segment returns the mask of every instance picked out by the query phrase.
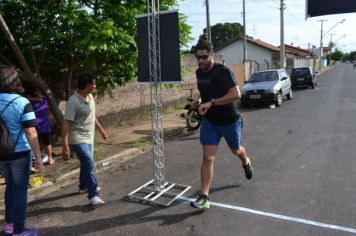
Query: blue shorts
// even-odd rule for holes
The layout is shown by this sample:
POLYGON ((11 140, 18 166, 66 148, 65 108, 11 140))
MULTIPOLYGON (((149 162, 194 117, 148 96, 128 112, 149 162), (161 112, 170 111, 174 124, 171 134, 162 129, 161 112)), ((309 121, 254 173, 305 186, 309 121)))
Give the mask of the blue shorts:
POLYGON ((229 147, 233 149, 238 149, 240 146, 241 139, 242 119, 240 118, 236 121, 235 122, 228 125, 217 126, 212 124, 205 118, 203 118, 201 127, 200 132, 200 141, 202 145, 217 145, 220 143, 221 137, 224 137, 229 147))

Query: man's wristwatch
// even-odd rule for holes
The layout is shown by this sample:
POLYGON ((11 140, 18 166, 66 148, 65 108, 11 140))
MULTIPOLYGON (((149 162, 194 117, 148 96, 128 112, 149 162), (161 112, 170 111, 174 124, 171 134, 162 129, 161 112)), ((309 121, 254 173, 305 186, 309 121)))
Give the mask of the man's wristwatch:
POLYGON ((214 98, 213 97, 210 101, 214 107, 216 104, 216 99, 214 98))

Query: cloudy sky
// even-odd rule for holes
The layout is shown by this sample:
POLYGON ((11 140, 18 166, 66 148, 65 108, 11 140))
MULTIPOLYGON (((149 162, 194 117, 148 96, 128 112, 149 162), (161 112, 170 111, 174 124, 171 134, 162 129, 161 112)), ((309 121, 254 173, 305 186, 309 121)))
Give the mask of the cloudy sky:
MULTIPOLYGON (((332 40, 341 51, 345 52, 356 51, 356 13, 328 15, 305 19, 305 0, 285 0, 285 4, 286 8, 284 12, 285 30, 285 43, 304 48, 314 45, 319 48, 320 42, 321 24, 320 20, 328 20, 323 22, 323 45, 326 46, 332 40), (344 23, 337 23, 344 19, 344 23)), ((246 17, 247 35, 251 36, 277 46, 280 44, 280 0, 246 0, 246 17)), ((242 14, 242 0, 209 0, 210 16, 210 24, 213 25, 218 23, 233 22, 243 23, 242 14)), ((192 35, 195 39, 194 44, 203 31, 206 26, 206 15, 205 0, 179 0, 179 12, 183 13, 188 16, 187 23, 192 26, 192 35)))

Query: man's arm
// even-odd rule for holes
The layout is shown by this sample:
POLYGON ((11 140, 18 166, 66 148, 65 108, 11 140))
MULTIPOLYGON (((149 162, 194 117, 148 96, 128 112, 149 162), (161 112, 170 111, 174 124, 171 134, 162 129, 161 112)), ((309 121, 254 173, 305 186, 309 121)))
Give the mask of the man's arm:
POLYGON ((40 146, 39 145, 37 132, 35 128, 36 127, 28 127, 30 128, 25 128, 23 129, 26 137, 28 141, 35 156, 35 169, 39 171, 42 171, 43 167, 41 156, 40 146))
POLYGON ((70 121, 64 119, 62 123, 62 127, 61 132, 62 143, 63 149, 62 156, 64 160, 69 160, 70 158, 69 138, 69 135, 70 121))
POLYGON ((241 98, 241 94, 238 86, 236 85, 228 90, 228 91, 224 96, 217 98, 215 98, 215 100, 214 104, 210 101, 202 104, 200 105, 198 110, 201 115, 203 115, 214 105, 224 105, 229 104, 241 98))
POLYGON ((215 105, 224 105, 229 104, 241 98, 241 96, 240 91, 238 86, 237 85, 229 89, 227 93, 223 96, 219 98, 215 98, 215 105))
POLYGON ((109 137, 108 136, 104 129, 101 125, 99 121, 98 122, 97 118, 95 118, 95 126, 96 128, 100 133, 103 139, 105 140, 109 137))

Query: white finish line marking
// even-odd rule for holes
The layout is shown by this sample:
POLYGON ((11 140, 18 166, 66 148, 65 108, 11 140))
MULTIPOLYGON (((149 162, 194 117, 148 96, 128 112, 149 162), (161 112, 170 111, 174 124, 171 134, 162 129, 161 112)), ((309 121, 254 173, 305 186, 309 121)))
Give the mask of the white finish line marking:
MULTIPOLYGON (((283 220, 291 221, 314 226, 342 231, 356 234, 356 230, 355 228, 351 228, 340 226, 323 223, 310 220, 282 215, 268 212, 265 212, 248 208, 230 205, 228 204, 219 203, 215 202, 210 202, 211 205, 220 207, 234 210, 239 211, 246 212, 258 215, 270 217, 283 220)), ((195 201, 195 199, 189 198, 182 196, 180 199, 191 202, 195 201)))

